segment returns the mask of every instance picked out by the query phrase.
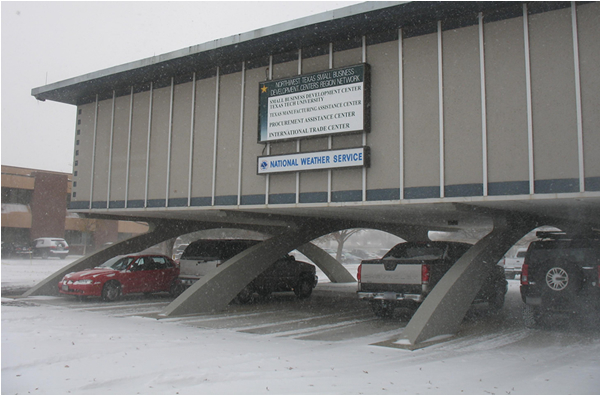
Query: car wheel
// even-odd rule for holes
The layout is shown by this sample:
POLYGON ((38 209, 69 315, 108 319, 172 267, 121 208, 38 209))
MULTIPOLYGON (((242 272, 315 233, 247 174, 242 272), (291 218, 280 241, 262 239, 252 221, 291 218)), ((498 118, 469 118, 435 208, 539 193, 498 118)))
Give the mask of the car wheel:
POLYGON ((235 302, 239 304, 245 304, 249 303, 252 297, 252 293, 250 289, 246 287, 234 298, 234 302, 235 302))
POLYGON ((543 278, 542 281, 542 288, 545 293, 553 296, 566 295, 579 291, 582 285, 583 279, 583 274, 580 268, 575 263, 567 261, 562 262, 553 262, 545 264, 542 271, 543 278))
POLYGON ((489 306, 491 311, 496 312, 502 310, 505 300, 505 293, 503 289, 496 288, 494 293, 490 298, 488 301, 489 306))
POLYGON ((304 278, 302 278, 294 289, 294 292, 298 298, 302 299, 307 298, 311 295, 313 289, 313 285, 310 279, 304 278))
POLYGON ((376 316, 382 318, 388 318, 392 316, 394 311, 394 306, 384 302, 371 302, 370 305, 371 309, 376 316))
POLYGON ((185 291, 185 285, 181 284, 179 280, 174 280, 171 284, 169 292, 171 296, 176 297, 177 297, 182 293, 185 291))
POLYGON ((49 255, 47 251, 43 251, 41 254, 41 258, 44 259, 48 259, 49 255))
POLYGON ((105 301, 114 301, 118 299, 120 297, 121 293, 121 287, 119 283, 115 281, 110 281, 105 284, 102 291, 102 299, 105 301))
POLYGON ((538 309, 530 305, 526 304, 523 309, 523 320, 526 328, 534 328, 538 326, 540 314, 538 309))

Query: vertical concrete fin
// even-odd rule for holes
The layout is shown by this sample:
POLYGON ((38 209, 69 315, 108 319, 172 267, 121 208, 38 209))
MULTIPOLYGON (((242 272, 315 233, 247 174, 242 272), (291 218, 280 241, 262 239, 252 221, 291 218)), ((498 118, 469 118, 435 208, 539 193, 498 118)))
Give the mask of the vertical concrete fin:
POLYGON ((515 243, 532 229, 536 225, 522 222, 516 222, 500 224, 496 220, 496 225, 491 233, 484 237, 457 261, 438 283, 419 308, 406 327, 402 334, 414 345, 420 343, 437 336, 452 334, 456 333, 473 300, 490 272, 501 258, 515 243))

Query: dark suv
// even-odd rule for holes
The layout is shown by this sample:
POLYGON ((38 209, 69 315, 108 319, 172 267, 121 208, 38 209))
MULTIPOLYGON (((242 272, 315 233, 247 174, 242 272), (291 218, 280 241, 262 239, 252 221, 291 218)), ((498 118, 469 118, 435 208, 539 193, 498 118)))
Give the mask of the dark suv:
MULTIPOLYGON (((238 294, 235 300, 242 303, 248 302, 254 293, 265 296, 273 292, 292 291, 300 298, 306 298, 311 295, 313 288, 317 286, 318 279, 315 266, 306 262, 298 261, 291 255, 287 254, 276 261, 238 294)), ((180 282, 186 288, 215 270, 229 259, 260 242, 256 240, 228 239, 215 240, 201 239, 189 244, 179 259, 180 271, 180 282)))
POLYGON ((550 313, 590 313, 600 311, 600 235, 596 234, 578 237, 570 237, 564 233, 558 232, 538 232, 537 236, 540 240, 531 243, 526 254, 522 270, 520 291, 522 299, 525 304, 524 313, 525 324, 529 327, 535 326, 543 315, 550 313))

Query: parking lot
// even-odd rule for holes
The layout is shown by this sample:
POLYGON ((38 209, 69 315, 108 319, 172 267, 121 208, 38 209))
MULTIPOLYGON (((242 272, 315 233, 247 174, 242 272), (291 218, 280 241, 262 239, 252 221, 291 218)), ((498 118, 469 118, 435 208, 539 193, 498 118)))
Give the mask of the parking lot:
MULTIPOLYGON (((355 340, 366 343, 398 347, 393 341, 400 337, 408 318, 397 315, 390 319, 375 318, 367 304, 358 300, 355 293, 356 284, 333 284, 325 282, 318 285, 309 299, 299 300, 291 292, 276 293, 267 297, 255 296, 249 304, 230 304, 224 311, 180 317, 160 318, 160 312, 174 299, 165 293, 150 295, 128 295, 113 303, 106 303, 97 298, 79 300, 73 297, 58 296, 33 297, 16 301, 54 306, 72 311, 84 311, 112 317, 143 317, 201 329, 227 330, 257 335, 269 335, 303 340, 336 341, 355 340)), ((521 315, 522 303, 520 298, 518 280, 509 280, 509 287, 504 308, 500 314, 490 315, 484 306, 474 306, 469 312, 453 342, 466 337, 481 336, 486 338, 500 336, 507 340, 512 339, 516 341, 535 333, 538 338, 555 334, 580 334, 600 338, 596 317, 581 317, 575 320, 557 317, 549 321, 541 331, 530 331, 525 328, 521 315)))
MULTIPOLYGON (((179 325, 208 329, 222 329, 259 335, 267 334, 304 340, 336 341, 360 338, 371 338, 379 340, 399 335, 407 321, 375 319, 367 304, 359 302, 354 293, 356 284, 324 284, 317 287, 310 298, 302 300, 297 299, 293 293, 277 293, 265 298, 256 296, 250 304, 230 304, 225 311, 206 314, 161 319, 161 321, 173 322, 179 325)), ((143 317, 151 319, 160 319, 159 314, 173 299, 167 294, 148 295, 129 295, 114 303, 106 303, 97 298, 91 298, 81 301, 73 297, 35 297, 19 300, 60 307, 74 311, 85 311, 115 317, 143 317)))
MULTIPOLYGON (((309 299, 299 300, 291 293, 275 293, 266 298, 256 297, 250 304, 232 304, 221 312, 160 319, 158 315, 173 299, 168 294, 130 295, 110 304, 93 297, 82 301, 73 297, 45 296, 22 298, 9 296, 10 284, 3 283, 2 313, 3 392, 89 393, 108 392, 119 394, 142 393, 152 394, 239 393, 329 393, 362 394, 384 391, 415 393, 506 393, 593 394, 600 383, 599 368, 600 331, 596 316, 577 320, 562 319, 536 330, 524 328, 518 280, 509 280, 509 291, 501 314, 489 315, 476 308, 469 312, 456 336, 411 352, 396 342, 408 322, 400 317, 381 319, 374 317, 368 306, 356 300, 356 284, 333 284, 321 281, 309 299)), ((34 260, 30 262, 2 262, 3 279, 35 278, 36 271, 43 277, 42 265, 65 264, 57 260, 34 260)))

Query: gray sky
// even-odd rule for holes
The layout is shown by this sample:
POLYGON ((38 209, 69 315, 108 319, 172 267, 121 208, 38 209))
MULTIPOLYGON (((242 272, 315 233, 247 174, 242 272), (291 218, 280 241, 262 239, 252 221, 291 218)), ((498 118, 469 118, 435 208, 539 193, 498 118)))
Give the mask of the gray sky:
POLYGON ((1 1, 1 64, 2 68, 1 95, 2 164, 71 173, 76 110, 74 106, 48 101, 39 103, 31 94, 30 89, 103 69, 264 27, 357 3, 345 1, 326 1, 314 2, 292 1, 248 2, 11 2, 1 1))

